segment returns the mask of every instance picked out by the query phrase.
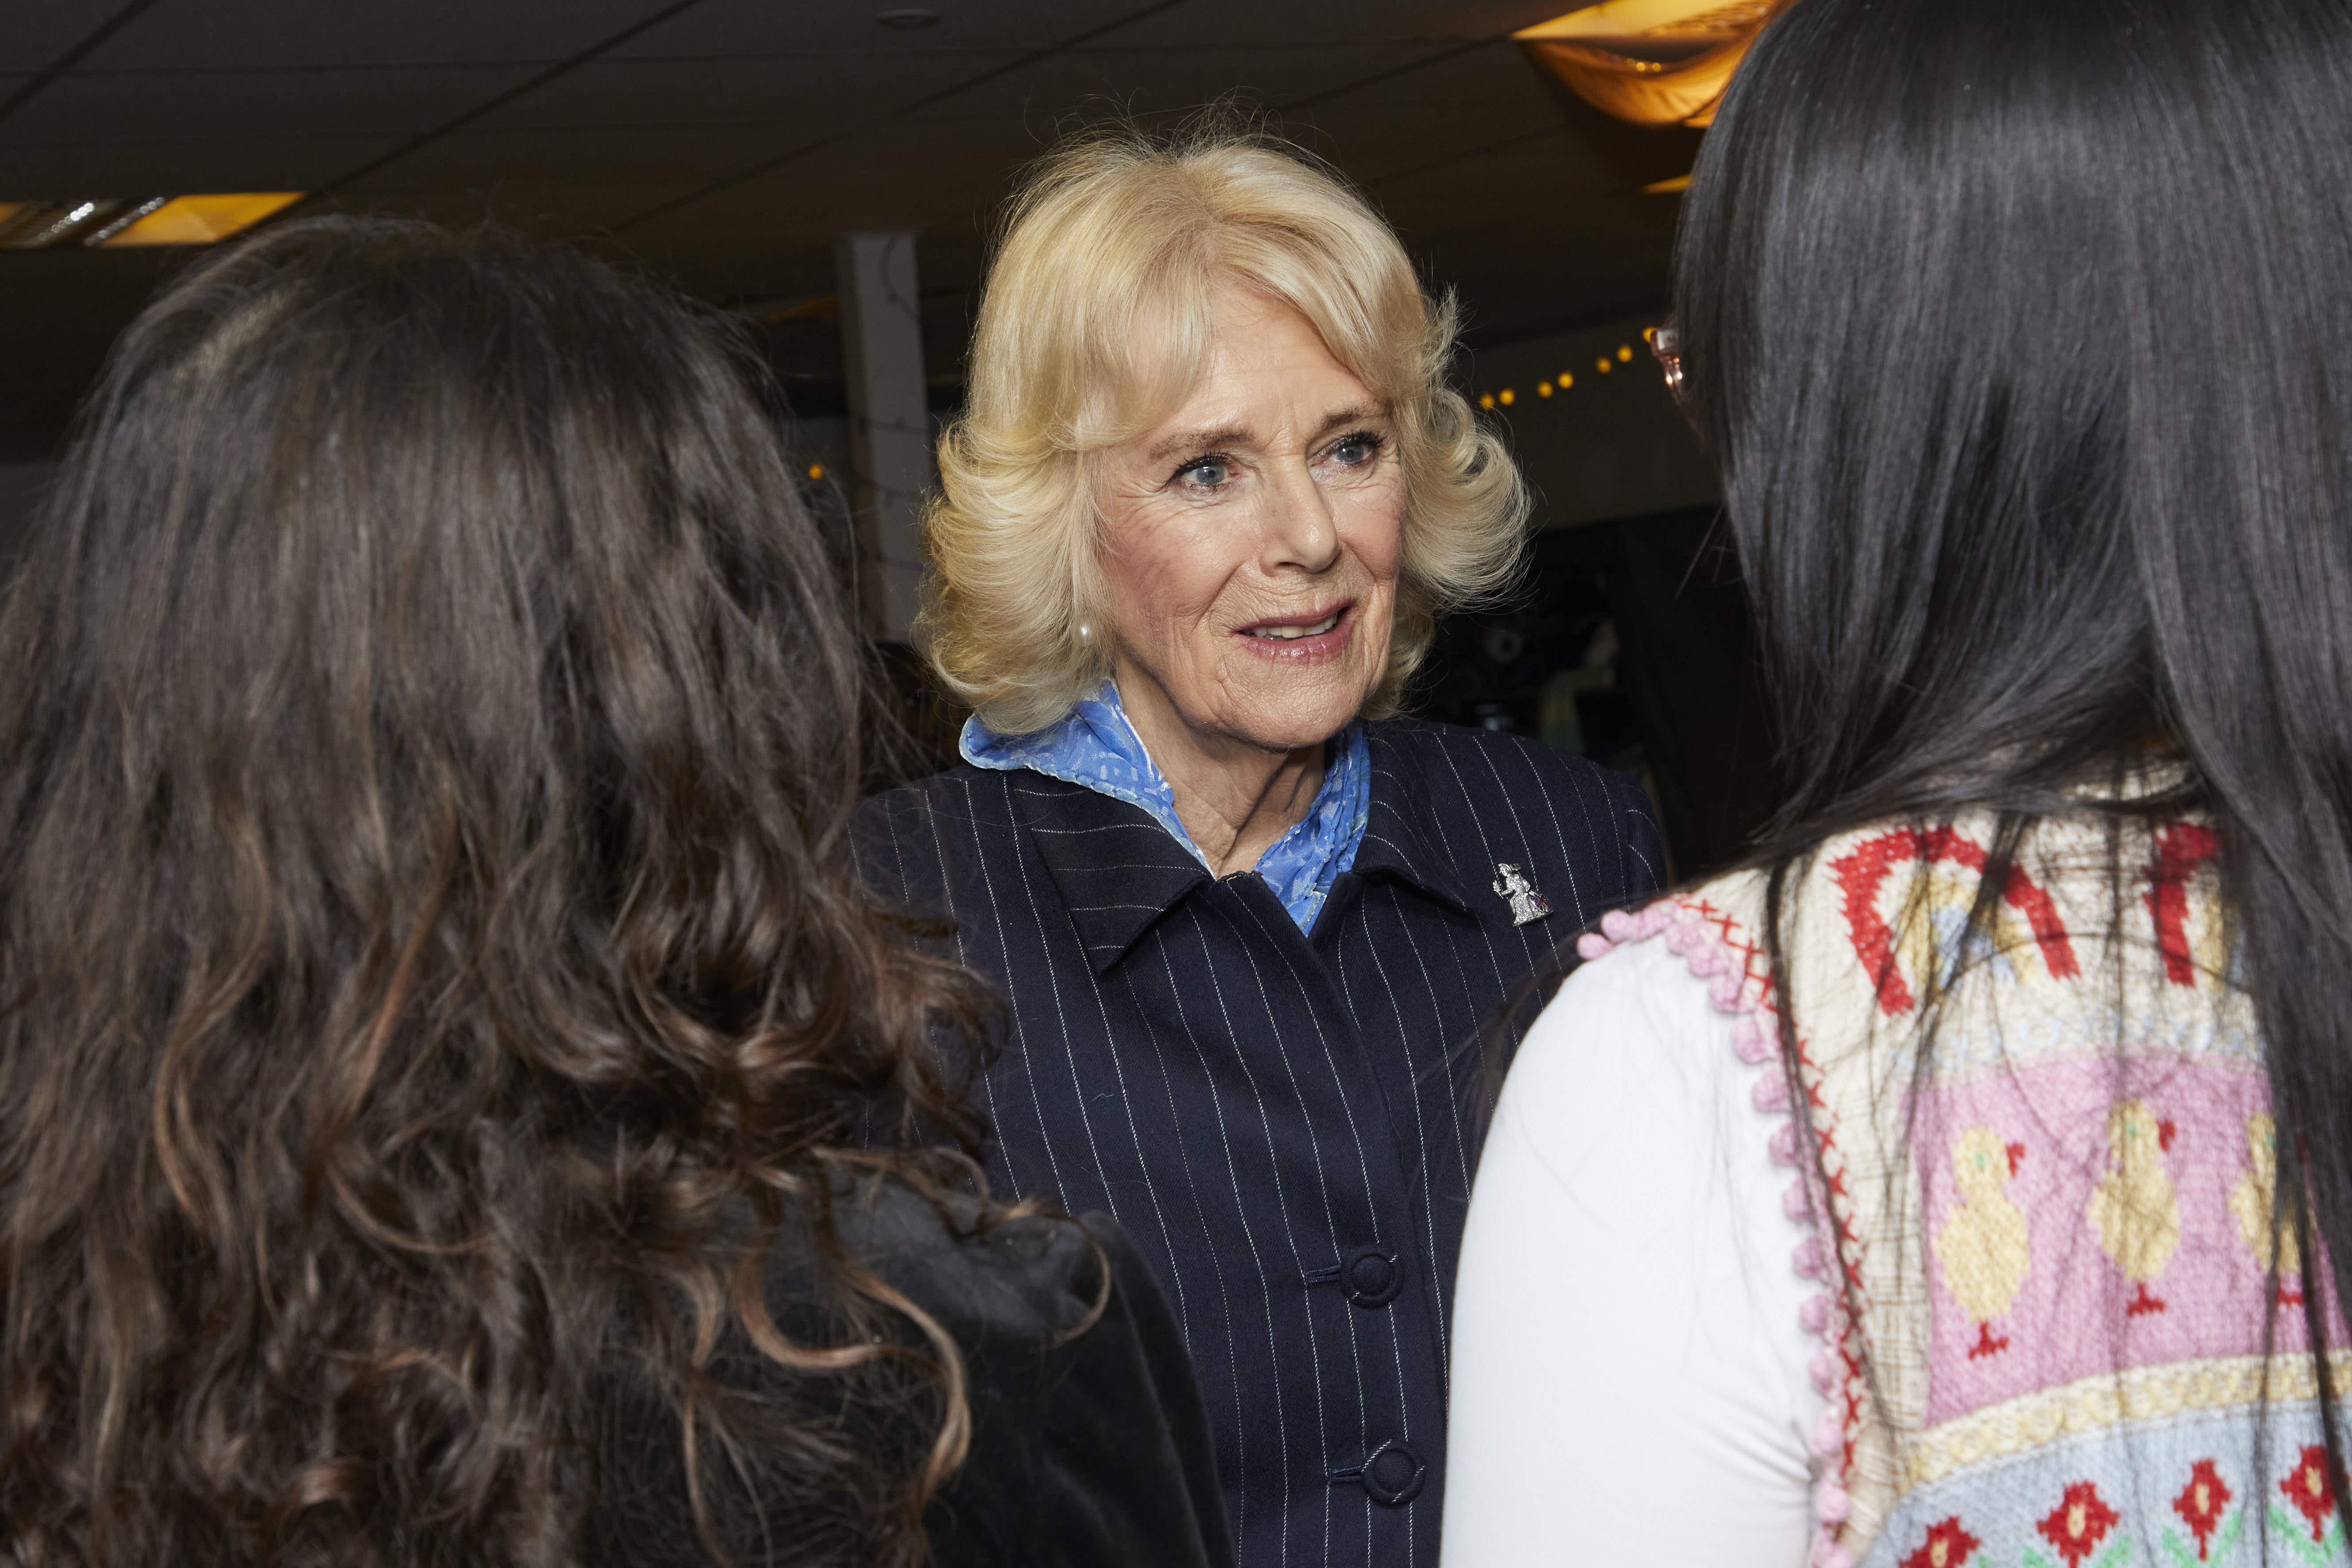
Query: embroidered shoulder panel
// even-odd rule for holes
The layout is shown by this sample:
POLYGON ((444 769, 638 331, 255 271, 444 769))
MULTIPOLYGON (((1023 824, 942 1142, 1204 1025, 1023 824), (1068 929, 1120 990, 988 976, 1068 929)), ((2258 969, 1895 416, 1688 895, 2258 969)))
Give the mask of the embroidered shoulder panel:
POLYGON ((1790 885, 1781 913, 1786 993, 1763 958, 1764 879, 1742 873, 1605 922, 1585 951, 1663 934, 1736 1014, 1739 1054, 1759 1064, 1759 1103, 1790 1100, 1779 1048, 1789 1008, 1803 1117, 1773 1147, 1795 1171, 1789 1205, 1819 1227, 1793 1261, 1827 1286, 1806 1311, 1824 1347, 1812 1370, 1824 1396, 1818 1568, 1961 1568, 1979 1563, 2108 1568, 2116 1563, 2346 1560, 2331 1502, 2316 1507, 2315 1375, 2301 1313, 2302 1260, 2272 1224, 2278 1159, 2260 1047, 2218 892, 2212 836, 2198 823, 2042 827, 1979 914, 1991 823, 1966 819, 1943 827, 1883 826, 1832 840, 1790 885))

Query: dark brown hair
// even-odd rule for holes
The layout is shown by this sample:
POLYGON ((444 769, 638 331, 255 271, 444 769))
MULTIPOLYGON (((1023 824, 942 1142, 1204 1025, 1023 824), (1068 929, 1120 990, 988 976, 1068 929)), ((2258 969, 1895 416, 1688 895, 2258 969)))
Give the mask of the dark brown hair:
POLYGON ((866 1170, 945 1190, 978 1136, 925 1044, 931 1028, 974 1024, 974 983, 908 951, 856 880, 846 830, 860 776, 865 668, 743 350, 714 319, 582 254, 375 220, 292 223, 192 269, 118 343, 0 613, 0 1558, 20 1564, 571 1563, 597 1484, 600 1403, 619 1376, 652 1392, 680 1423, 689 1474, 757 1463, 763 1495, 808 1500, 787 1524, 795 1561, 892 1563, 920 1557, 923 1503, 967 1441, 961 1362, 942 1331, 837 1244, 830 1205, 866 1170), (768 1402, 754 1458, 708 1371, 715 1346, 748 1341, 810 1390, 806 1415, 768 1402), (762 1300, 762 1249, 783 1231, 803 1237, 831 1329, 788 1338, 762 1300), (963 1153, 851 1153, 875 1105, 961 1142, 963 1153))

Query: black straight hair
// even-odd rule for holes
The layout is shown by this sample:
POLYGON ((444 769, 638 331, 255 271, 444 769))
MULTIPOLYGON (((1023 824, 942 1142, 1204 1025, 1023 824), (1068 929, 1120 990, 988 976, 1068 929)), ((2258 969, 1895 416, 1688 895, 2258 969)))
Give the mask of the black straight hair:
POLYGON ((1991 810, 1998 824, 1978 919, 2031 826, 2053 816, 2203 814, 2218 837, 2224 893, 2267 1055, 2281 1149, 2303 1151, 2303 1183, 2279 1183, 2280 1217, 2310 1258, 2320 1237, 2334 1276, 2305 1292, 2336 1498, 2345 1499, 2340 1416, 2323 1347, 2327 1292, 2352 1300, 2352 542, 2346 423, 2352 390, 2352 8, 2336 0, 1798 0, 1759 40, 1710 130, 1683 211, 1674 299, 1690 416, 1717 460, 1785 752, 1786 805, 1760 842, 1774 930, 1792 870, 1832 835, 1873 822, 1991 810), (2155 795, 2083 799, 2152 760, 2177 763, 2178 784, 2155 795))

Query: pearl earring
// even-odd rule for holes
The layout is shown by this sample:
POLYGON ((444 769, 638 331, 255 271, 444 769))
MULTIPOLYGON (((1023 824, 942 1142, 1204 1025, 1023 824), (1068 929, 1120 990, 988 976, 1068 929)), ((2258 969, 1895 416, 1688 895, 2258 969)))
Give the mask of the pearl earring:
POLYGON ((1091 626, 1082 622, 1077 628, 1078 638, 1083 642, 1089 641, 1091 637, 1091 626))

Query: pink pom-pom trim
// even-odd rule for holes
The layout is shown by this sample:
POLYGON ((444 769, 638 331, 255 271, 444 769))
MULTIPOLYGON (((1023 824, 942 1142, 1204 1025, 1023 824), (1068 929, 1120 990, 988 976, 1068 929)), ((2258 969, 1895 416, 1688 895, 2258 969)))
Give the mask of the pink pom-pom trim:
POLYGON ((1815 1453, 1823 1457, 1834 1456, 1842 1452, 1844 1439, 1843 1424, 1837 1405, 1833 1402, 1824 1405, 1818 1417, 1812 1435, 1812 1446, 1815 1453))
MULTIPOLYGON (((1750 1100, 1759 1111, 1786 1118, 1767 1142, 1770 1158, 1778 1163, 1802 1168, 1807 1163, 1803 1132, 1794 1118, 1786 1076, 1780 1071, 1777 1029, 1761 987, 1750 983, 1745 962, 1711 930, 1705 912, 1663 899, 1636 912, 1612 911, 1576 943, 1580 956, 1595 960, 1624 943, 1663 935, 1668 950, 1684 959, 1693 977, 1707 982, 1710 1003, 1719 1011, 1737 1015, 1731 1044, 1742 1062, 1772 1069, 1756 1079, 1750 1100)), ((1846 1437, 1840 1388, 1845 1379, 1839 1350, 1844 1340, 1843 1306, 1833 1290, 1815 1293, 1799 1311, 1801 1329, 1823 1345, 1808 1362, 1809 1377, 1826 1400, 1810 1436, 1814 1452, 1835 1466, 1844 1454, 1846 1437)), ((1852 1510, 1841 1467, 1832 1468, 1813 1493, 1813 1513, 1821 1528, 1811 1549, 1811 1568, 1853 1568, 1853 1559, 1837 1538, 1852 1510)), ((1817 1230, 1802 1238, 1791 1255, 1791 1268, 1801 1278, 1830 1283, 1834 1278, 1832 1257, 1817 1230)), ((1810 1184, 1801 1177, 1784 1192, 1782 1208, 1792 1223, 1816 1225, 1816 1205, 1810 1184)))

